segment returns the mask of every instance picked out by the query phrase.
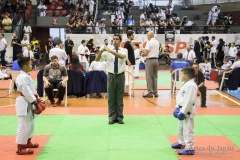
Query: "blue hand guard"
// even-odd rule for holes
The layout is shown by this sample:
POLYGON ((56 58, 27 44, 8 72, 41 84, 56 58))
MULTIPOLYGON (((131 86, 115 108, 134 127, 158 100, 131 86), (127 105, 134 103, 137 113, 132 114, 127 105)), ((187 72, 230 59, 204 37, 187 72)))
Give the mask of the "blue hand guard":
POLYGON ((180 112, 180 108, 176 107, 173 113, 173 115, 176 119, 179 112, 180 112))
POLYGON ((177 117, 180 121, 185 119, 185 117, 183 113, 179 112, 177 116, 177 117))

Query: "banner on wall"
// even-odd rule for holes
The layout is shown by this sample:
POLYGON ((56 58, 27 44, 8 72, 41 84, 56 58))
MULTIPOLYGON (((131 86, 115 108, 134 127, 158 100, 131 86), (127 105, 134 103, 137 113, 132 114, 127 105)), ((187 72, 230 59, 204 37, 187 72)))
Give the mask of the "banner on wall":
MULTIPOLYGON (((198 40, 200 37, 205 36, 203 37, 208 36, 211 43, 211 37, 214 36, 217 40, 221 38, 225 41, 225 45, 230 43, 235 42, 236 45, 240 45, 240 34, 175 34, 174 37, 174 42, 167 42, 164 34, 156 34, 155 37, 163 47, 167 45, 169 46, 170 50, 170 57, 175 59, 178 52, 184 53, 186 50, 187 46, 189 46, 193 47, 194 45, 194 40, 198 40)), ((69 35, 74 42, 74 46, 73 51, 77 53, 77 50, 82 40, 87 40, 91 39, 95 40, 92 42, 96 45, 95 46, 104 44, 104 39, 108 39, 109 43, 110 44, 113 37, 113 34, 67 34, 67 36, 69 35)), ((148 40, 146 34, 135 34, 134 40, 132 42, 133 44, 137 43, 140 44, 140 48, 144 48, 148 40)), ((127 41, 127 37, 125 33, 122 36, 122 41, 121 46, 123 47, 125 42, 127 41)))

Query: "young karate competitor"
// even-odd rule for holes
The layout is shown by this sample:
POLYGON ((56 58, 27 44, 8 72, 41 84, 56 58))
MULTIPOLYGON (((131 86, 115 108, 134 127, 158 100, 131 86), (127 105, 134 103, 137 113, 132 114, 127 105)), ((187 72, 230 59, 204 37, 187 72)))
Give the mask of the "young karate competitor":
POLYGON ((178 126, 178 138, 179 138, 178 142, 172 144, 172 148, 177 149, 182 149, 177 153, 180 155, 193 155, 195 154, 194 147, 194 118, 196 109, 194 105, 196 101, 198 88, 195 82, 194 83, 194 78, 195 72, 193 68, 183 68, 181 72, 181 78, 184 83, 177 95, 176 100, 176 107, 173 114, 175 118, 179 119, 178 126))
POLYGON ((20 92, 20 96, 16 98, 16 113, 18 117, 18 124, 16 140, 17 145, 17 149, 16 153, 19 155, 24 155, 33 154, 34 151, 29 149, 30 148, 36 148, 40 145, 39 144, 30 142, 33 135, 34 129, 34 122, 35 114, 40 114, 45 108, 45 106, 38 97, 36 90, 34 86, 33 81, 29 74, 28 73, 32 68, 29 57, 19 57, 18 60, 18 64, 20 68, 20 73, 16 79, 17 90, 20 92))

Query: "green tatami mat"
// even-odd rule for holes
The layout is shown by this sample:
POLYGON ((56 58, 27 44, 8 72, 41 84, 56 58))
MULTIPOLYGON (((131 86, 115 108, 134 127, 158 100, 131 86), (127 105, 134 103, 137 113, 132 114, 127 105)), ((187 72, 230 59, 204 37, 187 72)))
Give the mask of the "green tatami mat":
MULTIPOLYGON (((170 115, 126 115, 124 120, 125 124, 123 125, 118 124, 108 125, 108 119, 106 115, 44 115, 36 118, 35 135, 51 135, 50 139, 44 147, 42 151, 38 156, 38 160, 110 160, 178 160, 177 156, 174 150, 171 149, 170 145, 169 136, 177 136, 177 119, 170 115)), ((240 145, 239 131, 240 125, 240 116, 208 116, 200 115, 195 117, 195 136, 226 136, 235 144, 239 147, 240 145)), ((11 136, 16 135, 17 120, 16 116, 0 116, 0 125, 5 127, 0 127, 0 136, 11 136)))

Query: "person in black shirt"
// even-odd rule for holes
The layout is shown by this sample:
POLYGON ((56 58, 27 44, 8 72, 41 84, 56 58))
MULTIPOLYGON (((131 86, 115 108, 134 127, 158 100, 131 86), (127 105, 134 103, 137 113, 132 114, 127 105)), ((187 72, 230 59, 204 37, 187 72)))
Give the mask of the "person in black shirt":
POLYGON ((74 46, 74 42, 70 39, 70 36, 67 36, 67 40, 65 42, 65 50, 67 54, 70 58, 70 64, 72 61, 72 50, 74 46))
POLYGON ((48 41, 45 45, 46 57, 46 63, 49 64, 50 63, 49 56, 49 52, 53 47, 54 49, 54 43, 51 36, 50 38, 49 36, 48 41))
POLYGON ((199 70, 199 66, 196 62, 195 64, 194 62, 193 67, 195 70, 195 76, 194 80, 197 85, 199 90, 201 94, 201 107, 203 108, 207 108, 206 103, 206 91, 207 89, 205 85, 205 79, 204 74, 199 70))
POLYGON ((224 48, 224 42, 222 38, 220 38, 219 41, 219 43, 217 47, 216 58, 216 62, 220 62, 223 63, 224 57, 223 46, 224 48))
MULTIPOLYGON (((130 31, 127 32, 128 42, 127 40, 124 46, 124 49, 125 47, 128 51, 128 58, 127 63, 126 61, 127 66, 126 70, 130 72, 131 73, 133 73, 133 68, 135 64, 135 58, 134 49, 132 45, 132 41, 134 38, 134 32, 130 30, 130 31)), ((125 93, 128 94, 128 91, 129 83, 132 83, 128 81, 133 81, 128 77, 128 73, 127 75, 126 73, 125 80, 126 78, 125 83, 126 81, 125 85, 126 83, 125 88, 125 93)))
POLYGON ((13 38, 11 42, 13 49, 13 56, 12 60, 14 61, 17 60, 17 54, 20 54, 21 52, 21 47, 20 49, 21 45, 20 42, 21 44, 21 42, 19 38, 18 38, 16 34, 13 34, 13 38))

